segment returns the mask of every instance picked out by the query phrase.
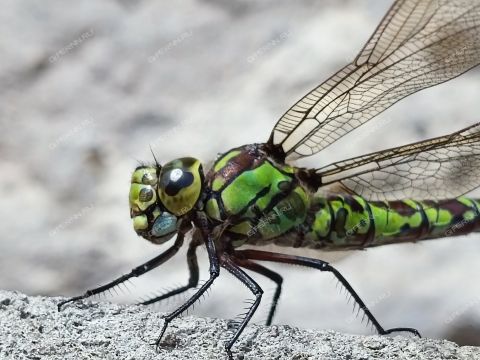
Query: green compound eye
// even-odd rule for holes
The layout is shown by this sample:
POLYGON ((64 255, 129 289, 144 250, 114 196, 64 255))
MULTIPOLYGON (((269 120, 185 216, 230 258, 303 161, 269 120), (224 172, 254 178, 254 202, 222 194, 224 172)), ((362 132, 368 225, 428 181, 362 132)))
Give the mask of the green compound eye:
POLYGON ((200 197, 202 192, 204 175, 201 164, 199 160, 192 158, 181 158, 165 164, 160 173, 159 180, 159 187, 158 192, 162 203, 173 215, 181 216, 187 213, 194 208, 200 197))

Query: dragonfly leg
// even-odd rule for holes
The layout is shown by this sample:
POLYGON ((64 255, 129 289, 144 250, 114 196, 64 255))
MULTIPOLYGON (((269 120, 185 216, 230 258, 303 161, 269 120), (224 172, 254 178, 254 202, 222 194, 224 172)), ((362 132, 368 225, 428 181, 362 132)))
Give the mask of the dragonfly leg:
POLYGON ((189 270, 189 279, 187 285, 172 290, 166 293, 156 297, 147 300, 139 303, 143 305, 148 305, 164 300, 168 298, 184 292, 188 290, 197 286, 199 279, 199 271, 197 258, 196 253, 196 249, 201 244, 192 239, 189 245, 187 253, 187 262, 189 270))
POLYGON ((331 272, 347 290, 374 326, 379 334, 384 335, 396 332, 409 332, 419 337, 421 337, 419 332, 415 329, 411 328, 394 328, 385 330, 376 319, 363 301, 339 271, 326 262, 321 260, 298 256, 254 250, 240 250, 236 252, 249 259, 264 261, 268 261, 292 264, 314 268, 323 271, 331 272))
POLYGON ((179 232, 174 245, 158 256, 133 269, 127 274, 125 274, 106 284, 93 289, 88 290, 82 295, 70 298, 57 304, 58 310, 59 312, 63 306, 69 303, 85 299, 94 295, 102 293, 126 281, 131 278, 140 276, 148 272, 162 264, 174 256, 182 246, 184 239, 185 232, 179 232))
POLYGON ((239 326, 233 337, 229 340, 225 346, 225 348, 230 359, 233 358, 231 350, 232 347, 239 337, 250 320, 253 316, 259 305, 262 297, 263 291, 259 285, 241 269, 226 254, 222 259, 221 266, 234 275, 238 279, 247 286, 250 291, 255 295, 255 300, 249 309, 239 326))
POLYGON ((210 233, 207 236, 206 246, 209 258, 210 266, 209 273, 210 271, 210 276, 208 280, 200 287, 196 293, 191 296, 186 302, 174 311, 168 315, 164 316, 164 324, 155 344, 158 352, 161 340, 170 322, 174 319, 179 316, 199 299, 205 292, 213 283, 215 279, 219 276, 220 270, 219 261, 216 252, 214 240, 215 240, 214 235, 210 233))
POLYGON ((275 272, 265 267, 246 258, 236 257, 234 252, 234 257, 232 259, 237 265, 241 267, 255 272, 267 277, 271 280, 276 283, 276 289, 272 301, 266 323, 267 327, 271 325, 281 293, 283 280, 282 276, 275 272))

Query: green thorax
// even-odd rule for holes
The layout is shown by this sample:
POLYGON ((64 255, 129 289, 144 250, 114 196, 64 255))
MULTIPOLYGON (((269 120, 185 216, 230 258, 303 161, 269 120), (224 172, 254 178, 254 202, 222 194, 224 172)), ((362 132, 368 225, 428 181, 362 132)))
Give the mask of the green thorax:
POLYGON ((208 216, 214 221, 222 222, 228 219, 233 224, 226 230, 230 238, 234 239, 233 246, 239 246, 248 241, 265 240, 275 238, 293 229, 305 221, 310 204, 307 192, 299 183, 296 177, 294 168, 284 164, 275 163, 263 150, 262 145, 247 145, 230 151, 220 156, 207 176, 207 188, 206 211, 208 216))

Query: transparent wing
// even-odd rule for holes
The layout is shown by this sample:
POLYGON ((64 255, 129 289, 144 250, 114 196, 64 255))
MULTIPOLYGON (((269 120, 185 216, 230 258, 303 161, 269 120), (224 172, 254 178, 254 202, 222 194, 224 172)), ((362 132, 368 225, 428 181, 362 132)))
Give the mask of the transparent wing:
POLYGON ((455 133, 407 145, 376 152, 331 164, 322 168, 315 170, 319 182, 328 189, 329 185, 342 190, 360 195, 369 200, 392 200, 410 197, 418 199, 439 199, 460 196, 480 186, 480 123, 455 133))
POLYGON ((313 155, 346 134, 369 120, 401 99, 417 91, 446 81, 459 75, 480 63, 480 0, 398 0, 392 6, 370 39, 355 60, 308 94, 287 111, 275 126, 268 143, 273 152, 292 159, 313 155))

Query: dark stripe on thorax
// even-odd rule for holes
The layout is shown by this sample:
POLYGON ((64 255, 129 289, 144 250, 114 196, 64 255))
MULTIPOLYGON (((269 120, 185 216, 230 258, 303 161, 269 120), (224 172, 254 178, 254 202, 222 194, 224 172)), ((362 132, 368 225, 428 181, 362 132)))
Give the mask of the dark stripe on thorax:
POLYGON ((368 214, 369 219, 369 223, 370 223, 368 231, 362 244, 362 245, 367 246, 372 243, 375 239, 375 223, 373 213, 369 202, 365 200, 365 208, 368 214))
POLYGON ((421 224, 419 228, 420 230, 419 234, 419 238, 422 238, 427 235, 432 231, 432 227, 428 218, 425 211, 424 206, 417 201, 415 200, 411 200, 416 206, 417 209, 421 217, 421 224))

